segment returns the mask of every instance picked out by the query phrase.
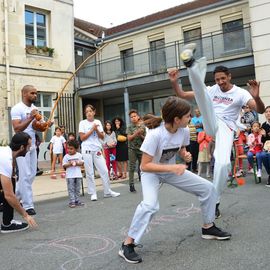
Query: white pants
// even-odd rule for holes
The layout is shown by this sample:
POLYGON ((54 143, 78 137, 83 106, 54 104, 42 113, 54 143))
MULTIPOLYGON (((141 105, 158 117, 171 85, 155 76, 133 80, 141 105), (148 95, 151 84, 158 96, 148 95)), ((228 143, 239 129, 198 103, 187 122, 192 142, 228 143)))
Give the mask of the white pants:
POLYGON ((16 184, 16 196, 20 199, 24 209, 26 210, 32 208, 34 208, 33 197, 32 184, 36 175, 37 169, 37 156, 36 147, 32 146, 29 152, 28 151, 25 157, 20 157, 16 158, 16 160, 19 172, 19 176, 18 181, 16 184))
POLYGON ((215 189, 212 183, 202 178, 187 170, 186 170, 184 174, 179 176, 175 174, 171 173, 162 174, 160 173, 153 173, 141 172, 141 181, 143 196, 143 201, 138 205, 133 218, 128 234, 128 236, 134 239, 135 243, 140 243, 140 240, 143 234, 154 215, 159 209, 158 194, 160 181, 171 185, 177 188, 195 195, 198 196, 202 213, 203 223, 205 224, 209 224, 213 222, 215 218, 215 206, 217 198, 215 189))
POLYGON ((86 177, 88 182, 88 194, 96 194, 96 187, 94 179, 94 165, 93 167, 94 164, 102 180, 104 190, 104 194, 109 194, 110 192, 110 181, 105 159, 104 158, 101 151, 93 151, 89 152, 87 151, 83 151, 82 155, 83 155, 85 169, 86 173, 86 177))
POLYGON ((225 188, 229 173, 231 165, 230 160, 231 151, 233 142, 233 132, 221 119, 217 118, 214 110, 213 103, 210 97, 207 93, 207 89, 204 83, 204 80, 206 72, 206 58, 201 58, 193 64, 191 68, 188 68, 189 77, 192 88, 194 92, 196 101, 203 118, 203 122, 204 128, 207 134, 215 138, 215 147, 214 156, 215 160, 214 171, 214 176, 213 183, 217 191, 218 197, 217 203, 218 201, 219 203, 221 194, 225 188))

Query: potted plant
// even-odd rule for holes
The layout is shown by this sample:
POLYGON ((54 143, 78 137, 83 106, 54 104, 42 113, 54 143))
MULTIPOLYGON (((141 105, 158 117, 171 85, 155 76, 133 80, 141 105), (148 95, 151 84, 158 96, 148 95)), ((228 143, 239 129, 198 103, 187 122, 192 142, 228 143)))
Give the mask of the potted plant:
POLYGON ((52 48, 45 46, 39 46, 27 45, 25 49, 27 54, 31 54, 47 56, 52 57, 54 52, 54 48, 52 48))

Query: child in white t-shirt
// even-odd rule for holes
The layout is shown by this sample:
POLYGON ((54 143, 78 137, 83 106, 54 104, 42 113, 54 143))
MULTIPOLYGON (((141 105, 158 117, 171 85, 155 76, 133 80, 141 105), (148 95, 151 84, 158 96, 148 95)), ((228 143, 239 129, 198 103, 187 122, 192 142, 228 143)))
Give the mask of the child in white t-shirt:
MULTIPOLYGON (((50 141, 50 153, 52 153, 52 157, 51 170, 52 175, 51 176, 52 179, 56 179, 57 177, 55 173, 55 169, 57 158, 59 159, 60 167, 60 169, 63 169, 62 164, 63 157, 63 153, 64 145, 66 141, 64 137, 61 134, 61 129, 58 127, 56 127, 55 130, 55 134, 50 141)), ((65 173, 62 173, 61 176, 62 177, 64 178, 65 177, 65 173)))
POLYGON ((82 178, 81 167, 84 163, 83 159, 81 154, 77 152, 78 146, 79 148, 79 144, 76 140, 72 140, 67 142, 67 154, 64 156, 63 161, 63 166, 66 170, 66 178, 69 197, 69 208, 73 208, 77 206, 82 206, 85 204, 79 200, 81 185, 82 178))
POLYGON ((215 218, 215 208, 217 196, 215 189, 212 183, 187 170, 187 166, 183 164, 176 164, 176 155, 178 152, 185 162, 190 162, 192 157, 190 153, 186 151, 186 147, 189 143, 189 130, 187 126, 190 120, 190 105, 185 101, 176 97, 169 97, 162 109, 162 118, 154 116, 145 121, 145 125, 150 129, 146 136, 140 149, 143 153, 141 163, 141 181, 143 197, 143 201, 138 205, 126 238, 119 251, 119 255, 125 259, 128 263, 138 263, 142 261, 141 257, 135 252, 134 247, 139 244, 142 236, 153 216, 159 209, 158 195, 160 186, 160 182, 169 184, 179 189, 193 194, 197 196, 200 202, 203 221, 202 232, 202 238, 207 239, 225 240, 232 236, 228 233, 223 231, 215 226, 214 222, 215 218))
POLYGON ((94 164, 102 180, 103 185, 104 189, 104 198, 113 197, 119 197, 120 193, 112 191, 110 187, 110 182, 107 168, 106 164, 105 159, 102 152, 102 146, 101 142, 104 138, 104 133, 102 125, 100 121, 94 118, 96 111, 95 107, 89 104, 85 106, 85 111, 86 119, 79 122, 79 132, 80 138, 82 142, 81 147, 81 151, 85 164, 86 178, 88 182, 88 194, 91 195, 91 201, 97 201, 96 185, 94 179, 94 164))

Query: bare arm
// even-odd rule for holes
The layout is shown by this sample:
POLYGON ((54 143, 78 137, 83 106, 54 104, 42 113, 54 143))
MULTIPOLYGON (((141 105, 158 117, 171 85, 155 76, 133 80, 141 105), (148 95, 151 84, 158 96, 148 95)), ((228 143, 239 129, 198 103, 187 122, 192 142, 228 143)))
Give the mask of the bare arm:
POLYGON ((182 87, 178 84, 178 79, 180 75, 180 73, 178 69, 173 69, 168 72, 169 78, 171 82, 173 88, 177 96, 184 99, 194 99, 195 96, 194 95, 193 91, 183 91, 182 87))
POLYGON ((254 80, 250 80, 248 81, 249 91, 251 95, 252 95, 253 99, 249 100, 247 104, 252 110, 256 110, 257 112, 261 114, 264 113, 265 109, 265 106, 259 95, 259 93, 260 83, 254 80))
POLYGON ((1 175, 1 182, 4 193, 5 198, 10 206, 14 208, 26 221, 31 227, 36 227, 37 225, 34 219, 30 216, 27 213, 24 209, 20 204, 13 191, 13 186, 10 178, 7 177, 3 175, 1 175))
POLYGON ((180 157, 186 162, 188 163, 192 161, 192 157, 191 153, 186 150, 186 147, 181 147, 180 151, 179 152, 180 157))
POLYGON ((185 171, 186 169, 186 165, 182 164, 157 164, 152 162, 153 158, 153 157, 145 153, 143 153, 141 163, 141 169, 146 172, 169 172, 174 173, 178 175, 182 175, 185 171))
POLYGON ((39 112, 35 109, 33 110, 32 110, 30 115, 27 119, 23 120, 24 121, 18 119, 12 120, 13 130, 14 128, 15 133, 20 132, 25 130, 33 120, 35 117, 35 115, 39 112))

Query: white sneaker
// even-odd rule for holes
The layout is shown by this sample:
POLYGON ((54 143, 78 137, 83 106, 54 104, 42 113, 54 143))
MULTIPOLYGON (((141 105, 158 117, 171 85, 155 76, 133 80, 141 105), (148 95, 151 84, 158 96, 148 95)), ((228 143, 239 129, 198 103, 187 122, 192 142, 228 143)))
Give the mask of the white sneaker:
POLYGON ((104 194, 104 198, 112 197, 116 197, 120 196, 120 193, 112 191, 111 189, 109 194, 104 194))
POLYGON ((260 168, 257 172, 257 177, 261 178, 259 177, 263 176, 261 175, 261 171, 260 168))
POLYGON ((252 168, 248 170, 248 174, 253 174, 254 172, 252 168))
POLYGON ((91 197, 91 201, 97 201, 97 195, 96 194, 92 194, 91 197))
POLYGON ((194 56, 194 54, 196 50, 196 43, 189 43, 184 46, 182 51, 180 55, 180 57, 186 67, 191 67, 194 61, 195 61, 194 56))
MULTIPOLYGON (((238 170, 236 173, 236 177, 244 176, 243 175, 243 170, 238 170)), ((252 173, 253 173, 253 172, 252 171, 252 173)))

